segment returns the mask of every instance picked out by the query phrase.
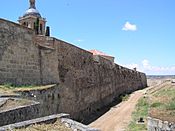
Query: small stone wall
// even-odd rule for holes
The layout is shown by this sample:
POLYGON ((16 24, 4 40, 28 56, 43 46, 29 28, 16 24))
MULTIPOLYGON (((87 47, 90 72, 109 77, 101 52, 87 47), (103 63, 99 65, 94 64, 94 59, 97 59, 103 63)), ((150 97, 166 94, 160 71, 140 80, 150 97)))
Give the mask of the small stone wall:
POLYGON ((26 120, 24 121, 11 124, 0 127, 0 131, 6 131, 10 130, 23 128, 27 127, 31 125, 37 124, 41 124, 46 123, 46 124, 50 123, 54 123, 54 122, 58 120, 56 119, 60 119, 62 118, 70 116, 68 115, 70 114, 66 114, 60 113, 62 114, 56 114, 48 116, 38 118, 29 120, 26 120))
POLYGON ((78 131, 76 130, 81 131, 102 131, 99 129, 91 128, 86 125, 83 124, 68 118, 61 118, 61 122, 73 130, 74 131, 78 131))
POLYGON ((163 121, 155 118, 149 117, 148 118, 148 131, 175 131, 175 123, 166 121, 163 121))
MULTIPOLYGON (((64 110, 60 111, 59 108, 60 106, 64 106, 60 104, 61 99, 65 99, 64 98, 60 98, 61 94, 62 94, 61 87, 58 85, 49 85, 47 88, 37 89, 26 90, 15 92, 19 94, 24 98, 29 99, 34 101, 38 101, 40 103, 39 107, 40 106, 39 114, 41 114, 41 116, 45 116, 53 114, 61 113, 65 111, 64 110)), ((65 103, 64 103, 65 105, 67 104, 65 103)))
POLYGON ((36 104, 32 104, 27 106, 23 106, 8 110, 0 112, 0 126, 2 126, 14 123, 19 122, 26 120, 34 119, 35 118, 40 117, 40 104, 38 103, 34 103, 36 104))

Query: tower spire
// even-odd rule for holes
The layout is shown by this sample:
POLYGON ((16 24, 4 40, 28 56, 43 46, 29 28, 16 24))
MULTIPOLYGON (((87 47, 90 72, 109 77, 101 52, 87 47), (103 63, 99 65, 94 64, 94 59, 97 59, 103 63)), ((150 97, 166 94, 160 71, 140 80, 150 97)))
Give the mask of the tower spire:
POLYGON ((40 14, 36 8, 35 4, 36 2, 36 0, 28 0, 29 4, 29 8, 26 10, 25 14, 21 17, 19 17, 19 20, 18 20, 21 25, 28 27, 34 30, 38 29, 37 30, 37 34, 42 35, 46 34, 45 33, 45 31, 46 19, 44 18, 42 18, 40 14))
POLYGON ((36 9, 35 4, 35 0, 29 0, 30 4, 30 8, 32 8, 36 9))

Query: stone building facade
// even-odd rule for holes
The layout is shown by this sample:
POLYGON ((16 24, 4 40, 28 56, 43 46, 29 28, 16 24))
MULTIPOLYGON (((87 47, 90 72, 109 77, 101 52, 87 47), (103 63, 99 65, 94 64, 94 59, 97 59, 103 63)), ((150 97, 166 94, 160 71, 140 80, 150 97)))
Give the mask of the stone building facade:
POLYGON ((42 109, 51 110, 50 113, 52 113, 54 109, 54 113, 59 112, 63 112, 70 113, 74 118, 79 119, 100 108, 110 103, 121 94, 128 93, 147 86, 146 74, 126 68, 116 64, 113 62, 101 56, 95 56, 90 52, 58 39, 52 37, 48 37, 39 35, 35 35, 35 31, 26 27, 20 25, 0 18, 0 84, 4 84, 9 83, 16 85, 23 85, 27 84, 32 85, 39 85, 56 84, 60 86, 55 87, 58 93, 54 91, 53 94, 49 95, 51 92, 46 93, 42 94, 43 93, 38 92, 39 96, 37 98, 43 97, 46 99, 38 99, 42 103, 48 103, 44 105, 42 109), (56 102, 55 98, 56 97, 61 100, 56 102), (52 109, 58 104, 57 108, 52 109), (53 102, 47 102, 51 100, 53 102))
MULTIPOLYGON (((37 91, 32 92, 40 103, 42 108, 46 114, 45 115, 57 113, 61 112, 70 113, 73 118, 78 119, 82 119, 97 110, 107 105, 112 102, 122 94, 129 93, 147 86, 146 74, 126 68, 114 63, 113 60, 108 59, 100 55, 94 55, 90 52, 82 49, 59 39, 42 35, 36 35, 34 30, 25 26, 18 24, 0 18, 0 84, 6 84, 8 83, 16 85, 42 85, 55 84, 56 86, 47 90, 37 91)), ((35 1, 31 1, 30 8, 34 8, 35 1)))
POLYGON ((38 34, 40 35, 44 35, 45 33, 46 19, 44 18, 42 18, 41 14, 39 12, 36 8, 35 4, 35 0, 30 0, 29 3, 30 1, 30 6, 28 10, 27 8, 27 10, 22 17, 19 17, 19 20, 18 20, 20 24, 27 27, 32 29, 36 29, 37 27, 37 25, 38 24, 38 34), (37 22, 37 18, 38 19, 38 23, 37 22))

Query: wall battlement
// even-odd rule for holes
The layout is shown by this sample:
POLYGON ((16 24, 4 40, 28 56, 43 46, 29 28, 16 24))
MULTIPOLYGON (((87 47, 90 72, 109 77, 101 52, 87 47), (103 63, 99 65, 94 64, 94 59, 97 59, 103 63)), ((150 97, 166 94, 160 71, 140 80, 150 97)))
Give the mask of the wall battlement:
MULTIPOLYGON (((64 112, 69 113, 73 116, 78 119, 91 113, 91 112, 103 107, 111 102, 120 95, 124 93, 129 93, 138 89, 146 87, 147 85, 146 74, 132 70, 126 68, 116 64, 102 57, 98 56, 93 56, 93 54, 87 51, 63 41, 59 40, 55 38, 42 36, 36 36, 34 31, 32 30, 6 20, 0 19, 0 84, 9 83, 17 85, 21 85, 28 84, 32 85, 49 84, 59 84, 61 92, 58 96, 61 98, 60 105, 54 113, 64 112)), ((43 100, 47 102, 47 98, 43 100)), ((57 94, 53 94, 53 97, 57 94)))

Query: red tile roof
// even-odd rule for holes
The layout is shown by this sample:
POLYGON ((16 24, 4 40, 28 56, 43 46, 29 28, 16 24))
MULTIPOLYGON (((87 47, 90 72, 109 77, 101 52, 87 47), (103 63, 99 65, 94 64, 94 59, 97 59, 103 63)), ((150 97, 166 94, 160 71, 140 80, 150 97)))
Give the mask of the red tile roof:
POLYGON ((108 56, 113 57, 109 55, 108 55, 103 52, 96 50, 90 50, 88 51, 94 54, 92 55, 97 55, 108 56))

